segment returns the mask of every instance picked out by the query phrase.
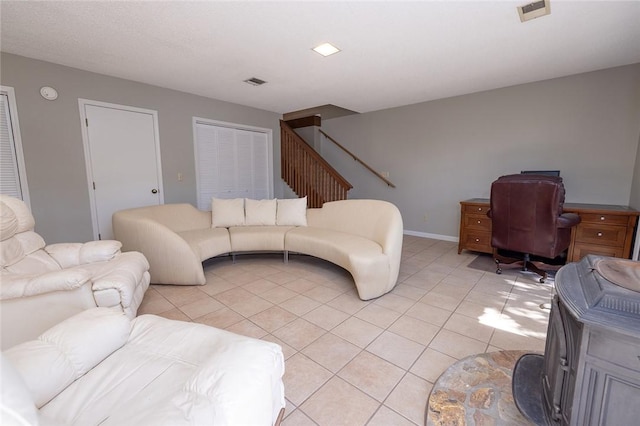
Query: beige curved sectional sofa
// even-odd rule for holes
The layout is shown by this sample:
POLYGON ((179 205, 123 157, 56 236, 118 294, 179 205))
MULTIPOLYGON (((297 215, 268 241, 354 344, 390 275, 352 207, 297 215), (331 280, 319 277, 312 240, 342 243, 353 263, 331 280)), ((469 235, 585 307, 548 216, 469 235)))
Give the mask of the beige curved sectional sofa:
MULTIPOLYGON (((324 259, 342 267, 352 274, 360 299, 367 300, 378 297, 390 291, 397 282, 401 256, 403 233, 402 217, 396 206, 388 202, 379 200, 345 200, 325 203, 322 208, 306 209, 306 214, 299 226, 287 225, 274 225, 236 224, 232 226, 216 226, 216 208, 211 213, 199 210, 189 204, 171 204, 130 209, 117 212, 113 215, 113 227, 116 239, 122 242, 124 251, 138 251, 143 253, 150 263, 151 282, 157 284, 200 285, 205 283, 202 261, 222 254, 252 251, 283 251, 286 259, 289 252, 301 253, 324 259)), ((256 200, 246 200, 247 215, 249 219, 249 202, 256 200)))

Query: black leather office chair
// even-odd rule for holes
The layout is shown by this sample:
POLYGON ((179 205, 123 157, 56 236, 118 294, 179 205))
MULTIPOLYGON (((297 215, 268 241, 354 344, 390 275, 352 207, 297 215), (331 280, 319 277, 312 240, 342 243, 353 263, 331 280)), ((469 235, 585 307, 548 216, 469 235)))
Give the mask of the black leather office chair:
POLYGON ((540 282, 544 282, 547 273, 532 262, 532 256, 540 258, 534 260, 546 260, 555 259, 569 247, 571 238, 571 228, 581 222, 577 214, 563 212, 565 193, 562 178, 553 176, 518 174, 503 176, 492 183, 489 216, 492 221, 492 230, 491 243, 494 249, 494 257, 497 267, 496 273, 502 273, 501 263, 508 264, 522 261, 522 270, 530 270, 541 276, 540 282))

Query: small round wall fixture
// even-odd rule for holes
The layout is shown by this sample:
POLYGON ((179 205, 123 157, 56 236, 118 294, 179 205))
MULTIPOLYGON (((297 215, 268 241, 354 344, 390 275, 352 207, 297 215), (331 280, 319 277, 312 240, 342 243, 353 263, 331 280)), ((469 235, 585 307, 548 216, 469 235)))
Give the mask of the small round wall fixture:
POLYGON ((53 101, 53 100, 57 99, 58 95, 58 92, 53 88, 48 86, 44 86, 40 88, 40 93, 43 98, 47 100, 53 101))

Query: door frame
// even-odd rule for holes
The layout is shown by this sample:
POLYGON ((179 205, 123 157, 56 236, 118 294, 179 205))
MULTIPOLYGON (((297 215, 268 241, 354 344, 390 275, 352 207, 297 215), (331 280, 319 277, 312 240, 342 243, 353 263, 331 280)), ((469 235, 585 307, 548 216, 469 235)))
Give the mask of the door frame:
POLYGON ((94 180, 89 141, 86 111, 84 106, 93 106, 116 109, 131 112, 150 114, 153 120, 158 185, 159 203, 164 205, 164 194, 162 174, 158 119, 158 114, 156 110, 152 110, 124 105, 79 98, 78 100, 81 123, 80 121, 82 135, 85 163, 87 182, 87 189, 89 194, 91 215, 94 240, 99 239, 98 217, 95 194, 93 187, 94 180))

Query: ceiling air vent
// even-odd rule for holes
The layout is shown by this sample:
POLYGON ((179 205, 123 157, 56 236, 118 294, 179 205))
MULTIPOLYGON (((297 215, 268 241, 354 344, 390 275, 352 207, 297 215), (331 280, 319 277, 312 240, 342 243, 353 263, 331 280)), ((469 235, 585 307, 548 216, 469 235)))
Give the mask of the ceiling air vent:
POLYGON ((549 0, 543 0, 531 3, 517 7, 521 22, 523 22, 543 16, 550 14, 550 7, 549 0))
POLYGON ((253 77, 243 81, 254 86, 258 86, 262 85, 266 83, 266 81, 260 79, 255 77, 253 77))

